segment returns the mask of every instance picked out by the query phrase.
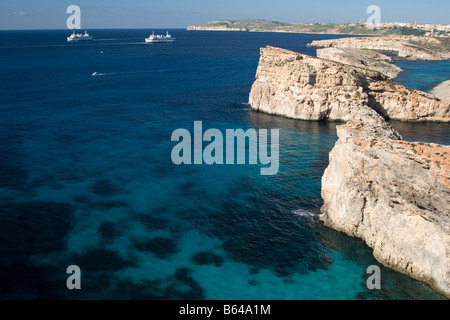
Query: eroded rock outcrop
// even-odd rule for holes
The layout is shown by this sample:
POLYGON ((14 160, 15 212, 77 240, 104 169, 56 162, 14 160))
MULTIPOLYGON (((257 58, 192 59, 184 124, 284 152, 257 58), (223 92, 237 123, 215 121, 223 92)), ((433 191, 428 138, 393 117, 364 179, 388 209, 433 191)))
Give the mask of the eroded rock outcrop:
POLYGON ((330 47, 330 48, 317 49, 317 56, 318 58, 330 60, 353 66, 374 70, 386 75, 390 78, 396 78, 403 70, 392 63, 393 58, 383 54, 372 50, 348 49, 339 49, 330 47))
POLYGON ((261 49, 261 55, 256 75, 256 79, 250 92, 249 103, 252 108, 259 111, 304 120, 341 120, 346 121, 355 119, 355 115, 363 106, 367 106, 375 110, 385 118, 395 119, 407 121, 450 121, 450 104, 430 96, 426 93, 420 91, 409 89, 393 81, 387 76, 374 70, 346 65, 333 61, 313 57, 287 50, 268 46, 261 49))
POLYGON ((374 50, 384 52, 394 52, 400 58, 410 60, 445 60, 450 59, 450 52, 449 48, 450 44, 450 39, 444 38, 425 37, 415 36, 385 36, 381 37, 371 37, 343 38, 328 40, 320 40, 314 41, 308 46, 319 48, 328 48, 330 47, 342 49, 359 49, 374 50))
POLYGON ((450 103, 450 80, 448 80, 441 83, 435 87, 429 92, 431 96, 432 96, 447 102, 450 103))
POLYGON ((421 281, 427 282, 439 292, 450 298, 450 146, 406 142, 393 135, 390 128, 386 131, 375 123, 356 121, 338 127, 339 139, 330 154, 330 163, 322 178, 323 220, 325 225, 354 237, 362 238, 372 249, 377 260, 387 266, 421 281))

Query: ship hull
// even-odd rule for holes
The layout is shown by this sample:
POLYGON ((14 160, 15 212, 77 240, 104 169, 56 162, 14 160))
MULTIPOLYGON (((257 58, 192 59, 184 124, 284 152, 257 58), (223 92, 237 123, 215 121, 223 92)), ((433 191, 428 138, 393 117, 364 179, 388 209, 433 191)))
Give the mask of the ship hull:
POLYGON ((68 37, 67 42, 80 42, 87 41, 91 41, 93 40, 92 36, 91 38, 75 39, 69 39, 68 37))
POLYGON ((168 40, 159 40, 155 39, 153 40, 145 39, 145 42, 148 43, 172 43, 176 41, 174 39, 168 40))

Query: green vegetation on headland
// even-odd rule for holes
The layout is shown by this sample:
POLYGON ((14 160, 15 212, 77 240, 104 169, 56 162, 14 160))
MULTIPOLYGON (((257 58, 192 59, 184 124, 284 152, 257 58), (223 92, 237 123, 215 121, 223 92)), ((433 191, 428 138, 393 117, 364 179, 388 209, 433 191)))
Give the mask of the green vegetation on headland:
POLYGON ((356 23, 339 24, 323 23, 286 23, 273 20, 222 20, 218 21, 213 21, 203 26, 190 26, 187 30, 212 30, 235 31, 266 32, 281 32, 304 33, 342 34, 367 35, 409 35, 420 36, 438 34, 442 36, 448 35, 448 31, 441 31, 438 27, 434 30, 432 26, 420 26, 414 24, 398 23, 382 23, 380 29, 374 29, 364 22, 356 23))
MULTIPOLYGON (((426 50, 438 52, 447 53, 450 51, 450 37, 446 37, 445 39, 444 37, 439 39, 439 43, 430 42, 424 41, 420 41, 420 39, 414 40, 413 39, 409 40, 409 45, 414 46, 425 49, 426 50)), ((423 38, 421 39, 425 39, 427 38, 423 38)))

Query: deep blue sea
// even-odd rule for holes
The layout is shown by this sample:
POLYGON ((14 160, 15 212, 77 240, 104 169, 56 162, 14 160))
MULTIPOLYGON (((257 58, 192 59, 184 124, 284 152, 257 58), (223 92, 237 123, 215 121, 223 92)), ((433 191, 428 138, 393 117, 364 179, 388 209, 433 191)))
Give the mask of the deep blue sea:
MULTIPOLYGON (((89 30, 95 41, 87 43, 67 44, 68 31, 0 31, 0 299, 441 299, 429 287, 381 266, 381 290, 366 289, 366 269, 377 262, 363 242, 324 227, 319 220, 321 177, 328 163, 328 155, 337 139, 335 123, 297 121, 253 112, 247 107, 248 95, 256 73, 260 46, 273 45, 314 55, 316 50, 305 47, 309 41, 339 36, 271 33, 246 33, 169 30, 177 40, 174 44, 146 45, 144 40, 153 30, 89 30), (276 176, 261 176, 259 165, 174 165, 171 160, 171 132, 181 127, 193 132, 194 121, 203 121, 203 129, 280 129, 280 170, 276 176), (77 264, 81 269, 81 290, 68 290, 66 268, 77 264)), ((449 77, 449 62, 398 62, 405 71, 397 81, 411 87, 427 90, 449 77)), ((413 124, 392 122, 407 139, 450 144, 449 124, 413 124)))

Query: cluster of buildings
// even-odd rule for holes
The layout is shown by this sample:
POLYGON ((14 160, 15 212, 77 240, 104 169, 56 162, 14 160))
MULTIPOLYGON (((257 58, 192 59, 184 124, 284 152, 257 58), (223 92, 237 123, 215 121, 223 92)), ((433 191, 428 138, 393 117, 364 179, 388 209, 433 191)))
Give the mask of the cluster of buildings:
POLYGON ((436 24, 427 24, 421 25, 416 23, 412 23, 390 22, 392 23, 380 23, 381 29, 388 28, 411 28, 426 31, 425 36, 436 37, 450 37, 450 25, 436 24))

